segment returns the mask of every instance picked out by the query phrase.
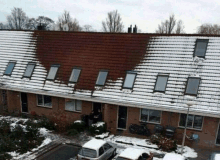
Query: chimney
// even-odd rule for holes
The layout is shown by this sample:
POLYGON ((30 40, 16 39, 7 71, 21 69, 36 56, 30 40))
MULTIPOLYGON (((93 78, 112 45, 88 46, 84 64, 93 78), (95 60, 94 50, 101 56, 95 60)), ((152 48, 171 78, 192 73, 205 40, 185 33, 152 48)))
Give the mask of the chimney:
POLYGON ((128 26, 128 33, 132 33, 132 26, 131 24, 129 28, 128 26))
POLYGON ((40 30, 45 30, 44 24, 43 26, 40 22, 40 25, 37 26, 37 29, 40 30))
POLYGON ((133 33, 137 33, 137 28, 135 24, 135 27, 133 29, 133 33))

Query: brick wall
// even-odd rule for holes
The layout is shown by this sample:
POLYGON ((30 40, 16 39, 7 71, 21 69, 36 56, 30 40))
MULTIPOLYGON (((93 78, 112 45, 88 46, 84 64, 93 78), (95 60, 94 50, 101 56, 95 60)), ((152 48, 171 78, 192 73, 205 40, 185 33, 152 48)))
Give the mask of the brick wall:
MULTIPOLYGON (((80 119, 83 114, 87 115, 91 113, 92 109, 92 102, 82 101, 82 112, 77 112, 65 111, 65 99, 57 97, 52 97, 52 108, 49 108, 37 106, 37 98, 35 94, 28 94, 28 109, 30 114, 33 110, 37 115, 45 115, 58 123, 65 124, 71 123, 76 120, 80 119)), ((129 133, 129 129, 130 124, 140 124, 140 108, 130 107, 127 108, 128 117, 127 122, 127 128, 119 132, 117 129, 118 111, 118 106, 109 104, 102 104, 103 119, 107 124, 107 129, 115 134, 120 134, 128 136, 147 138, 144 136, 134 135, 129 133)), ((191 141, 186 138, 185 144, 192 147, 199 145, 200 146, 209 147, 213 147, 218 148, 215 144, 216 133, 217 131, 219 119, 210 117, 204 117, 203 126, 201 131, 191 129, 187 129, 187 134, 188 136, 194 133, 198 134, 201 140, 197 143, 191 141)), ((173 126, 177 128, 176 133, 174 138, 178 140, 178 144, 181 144, 184 130, 183 128, 178 127, 179 119, 179 113, 165 112, 163 110, 161 118, 161 125, 165 126, 169 125, 173 126)), ((9 112, 16 112, 20 113, 21 111, 20 93, 13 91, 7 91, 7 95, 8 107, 9 112)), ((155 124, 150 123, 146 124, 152 133, 155 125, 155 124)))
MULTIPOLYGON (((109 129, 112 133, 117 134, 134 137, 147 138, 146 136, 135 135, 130 133, 129 132, 129 128, 130 124, 136 124, 140 125, 140 108, 131 107, 127 107, 128 111, 127 128, 125 130, 121 130, 119 133, 117 130, 117 115, 118 107, 119 106, 106 104, 106 112, 109 113, 107 117, 105 115, 105 120, 106 120, 108 127, 108 131, 109 129)), ((186 137, 185 144, 191 147, 196 147, 197 145, 207 147, 212 147, 219 148, 219 147, 215 145, 216 131, 217 133, 218 123, 219 119, 210 117, 204 117, 203 126, 201 131, 191 129, 187 129, 187 135, 189 136, 193 133, 198 134, 201 140, 197 143, 187 139, 186 137)), ((165 112, 162 112, 161 121, 161 125, 165 127, 168 125, 170 125, 177 128, 176 131, 175 138, 176 140, 177 138, 178 144, 182 144, 182 141, 184 129, 179 127, 178 128, 180 114, 179 113, 167 112, 163 111, 165 112)), ((150 123, 148 123, 147 126, 150 130, 152 134, 156 124, 150 123)))
POLYGON ((21 105, 20 96, 20 92, 13 91, 9 91, 8 89, 7 94, 7 99, 8 111, 11 112, 17 113, 21 113, 21 105))
POLYGON ((65 124, 71 123, 75 121, 75 120, 79 120, 83 114, 88 114, 91 112, 92 108, 92 102, 82 101, 82 111, 80 112, 66 111, 65 108, 65 99, 63 98, 56 97, 52 97, 52 108, 48 108, 39 106, 37 106, 37 96, 34 94, 28 94, 28 104, 29 112, 30 114, 33 110, 38 115, 44 115, 54 120, 55 122, 65 124))

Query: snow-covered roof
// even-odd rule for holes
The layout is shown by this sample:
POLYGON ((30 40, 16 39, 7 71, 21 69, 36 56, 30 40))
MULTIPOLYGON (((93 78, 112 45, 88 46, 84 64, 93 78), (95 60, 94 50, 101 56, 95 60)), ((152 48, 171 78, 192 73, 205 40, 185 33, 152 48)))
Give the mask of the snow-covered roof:
POLYGON ((147 108, 151 109, 186 113, 187 109, 187 102, 190 97, 196 103, 190 107, 190 113, 216 117, 220 117, 220 80, 220 37, 208 35, 168 35, 146 34, 115 34, 76 32, 25 31, 7 31, 1 30, 0 35, 0 88, 3 89, 62 97, 107 103, 135 107, 147 108), (201 79, 197 96, 189 96, 184 94, 188 77, 200 77, 201 79), (199 58, 193 56, 195 45, 197 39, 209 39, 208 45, 205 58, 199 58), (154 92, 154 87, 158 74, 165 74, 169 75, 165 93, 154 92), (132 90, 122 88, 125 76, 128 70, 136 71, 137 75, 132 90), (108 76, 104 87, 95 86, 98 73, 101 69, 108 70, 108 76), (53 82, 45 79, 52 64, 60 64, 58 71, 57 77, 53 82), (82 68, 78 83, 69 83, 69 79, 73 67, 77 67, 82 68), (35 62, 36 64, 34 71, 30 79, 23 76, 27 66, 28 62, 35 62), (9 61, 17 61, 11 76, 3 75, 9 61))
POLYGON ((215 154, 214 160, 220 160, 220 154, 215 154))
POLYGON ((130 160, 137 160, 139 157, 140 156, 144 153, 144 150, 143 149, 131 148, 127 148, 121 153, 120 154, 118 157, 127 158, 130 160))
POLYGON ((185 160, 185 158, 181 155, 174 153, 168 153, 164 156, 163 160, 185 160))
POLYGON ((87 148, 97 150, 106 143, 105 141, 96 139, 93 139, 89 141, 83 145, 83 148, 87 148))

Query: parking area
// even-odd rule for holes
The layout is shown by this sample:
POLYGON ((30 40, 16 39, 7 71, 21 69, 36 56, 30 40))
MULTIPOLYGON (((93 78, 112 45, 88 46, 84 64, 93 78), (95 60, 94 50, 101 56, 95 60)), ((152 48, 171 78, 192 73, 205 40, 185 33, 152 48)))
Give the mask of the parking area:
POLYGON ((77 154, 80 148, 80 147, 72 145, 67 144, 63 144, 61 145, 56 148, 55 148, 47 153, 46 153, 40 157, 37 158, 37 160, 68 160, 75 157, 77 154))

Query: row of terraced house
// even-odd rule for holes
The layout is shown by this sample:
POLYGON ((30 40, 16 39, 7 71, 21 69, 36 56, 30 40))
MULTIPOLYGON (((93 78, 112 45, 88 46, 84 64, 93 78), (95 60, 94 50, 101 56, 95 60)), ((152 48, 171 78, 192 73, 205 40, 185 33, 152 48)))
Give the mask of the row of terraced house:
POLYGON ((198 134, 200 139, 198 143, 186 139, 186 144, 192 146, 196 145, 213 147, 217 148, 220 144, 220 131, 219 127, 220 107, 220 36, 191 34, 170 35, 154 34, 75 32, 47 31, 14 31, 0 30, 0 78, 1 100, 1 110, 6 109, 10 112, 43 115, 61 121, 66 124, 70 123, 81 118, 81 116, 90 114, 93 109, 95 113, 100 109, 103 115, 102 119, 106 122, 108 130, 115 134, 119 133, 123 135, 132 136, 128 129, 131 124, 139 124, 142 122, 146 122, 151 131, 158 124, 164 126, 172 126, 176 128, 175 138, 181 143, 186 119, 186 114, 189 107, 189 113, 187 125, 187 135, 198 134), (194 102, 190 107, 188 101, 194 102))

